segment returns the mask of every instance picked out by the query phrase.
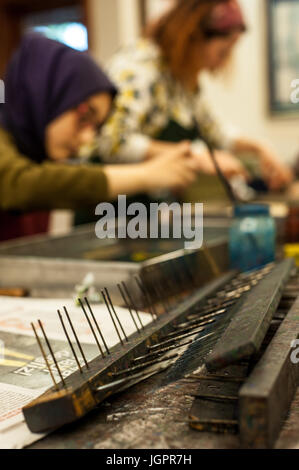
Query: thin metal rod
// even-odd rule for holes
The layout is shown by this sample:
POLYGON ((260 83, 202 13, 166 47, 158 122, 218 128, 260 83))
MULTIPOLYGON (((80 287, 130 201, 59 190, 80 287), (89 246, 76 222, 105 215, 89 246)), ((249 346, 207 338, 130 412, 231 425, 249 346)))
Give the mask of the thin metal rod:
POLYGON ((144 361, 149 359, 150 358, 156 357, 162 355, 175 349, 177 349, 176 350, 192 343, 193 343, 193 340, 189 340, 189 341, 180 344, 176 344, 173 346, 168 347, 163 349, 158 349, 160 350, 147 354, 148 355, 138 357, 133 360, 134 363, 144 361))
POLYGON ((81 299, 79 297, 78 299, 79 303, 88 323, 95 340, 98 347, 102 356, 103 359, 105 356, 103 352, 102 348, 99 342, 96 334, 93 327, 91 322, 87 313, 84 305, 81 299))
POLYGON ((66 315, 73 334, 75 338, 76 342, 81 354, 87 369, 89 369, 89 366, 87 361, 83 350, 77 335, 75 329, 73 325, 66 307, 63 307, 66 315))
POLYGON ((162 370, 164 370, 162 367, 154 371, 144 372, 144 371, 130 376, 125 378, 120 379, 115 381, 98 387, 95 391, 98 392, 104 392, 108 390, 117 386, 126 384, 128 381, 128 383, 140 378, 146 378, 158 373, 162 370))
POLYGON ((39 319, 38 321, 39 325, 42 331, 44 338, 46 342, 51 355, 62 382, 65 387, 65 382, 62 374, 57 361, 50 343, 48 339, 44 329, 41 321, 39 319))
POLYGON ((239 425, 239 424, 238 420, 230 420, 214 419, 202 420, 191 417, 190 422, 192 424, 199 424, 203 426, 206 426, 213 425, 214 429, 216 427, 214 426, 219 426, 234 427, 234 428, 239 425))
POLYGON ((141 318, 137 309, 135 305, 134 304, 132 297, 125 283, 126 282, 122 282, 122 286, 128 298, 130 303, 135 311, 139 322, 143 330, 144 328, 144 326, 142 322, 141 318))
POLYGON ((125 306, 129 312, 133 322, 135 326, 138 333, 140 333, 140 330, 135 319, 131 308, 128 302, 126 297, 125 296, 124 292, 120 284, 118 284, 118 288, 125 305, 125 306))
POLYGON ((37 341, 43 357, 45 362, 48 369, 53 382, 56 390, 57 392, 59 389, 59 388, 56 381, 50 366, 48 361, 47 356, 45 352, 40 339, 33 323, 31 323, 31 325, 35 335, 37 341))
POLYGON ((215 154, 214 149, 210 143, 211 142, 205 141, 206 144, 209 151, 209 154, 213 164, 216 170, 216 172, 226 191, 226 193, 232 203, 235 205, 241 201, 237 198, 235 193, 229 181, 225 175, 220 167, 216 157, 215 154))
POLYGON ((152 361, 146 362, 140 365, 134 366, 130 368, 116 372, 110 374, 114 377, 121 375, 136 371, 150 366, 155 365, 159 363, 165 362, 172 359, 176 358, 179 355, 177 354, 173 354, 173 355, 160 359, 159 359, 152 361))
POLYGON ((244 377, 235 377, 223 376, 215 374, 216 375, 212 374, 206 376, 198 375, 192 375, 192 378, 203 381, 212 381, 234 383, 242 383, 247 379, 244 377))
MULTIPOLYGON (((167 346, 167 344, 171 344, 175 343, 175 340, 170 340, 162 343, 160 343, 156 345, 148 347, 149 350, 154 350, 157 348, 158 352, 160 350, 159 348, 164 349, 165 345, 167 346)), ((194 342, 198 342, 203 340, 213 335, 215 335, 215 331, 197 339, 193 340, 194 342)), ((189 337, 193 335, 191 334, 187 335, 185 335, 180 338, 177 338, 177 341, 181 340, 179 339, 184 339, 185 337, 189 337)), ((178 343, 176 343, 179 348, 180 344, 178 343)), ((196 334, 197 334, 197 332, 193 333, 196 334)), ((203 331, 204 329, 200 330, 203 331)))
POLYGON ((149 293, 145 286, 142 282, 140 278, 136 275, 135 278, 137 285, 141 291, 148 305, 148 308, 153 319, 153 321, 155 321, 157 317, 157 314, 154 307, 151 302, 149 293))
POLYGON ((205 394, 192 394, 191 396, 199 399, 212 401, 231 402, 235 402, 239 400, 239 397, 237 396, 227 396, 223 395, 205 394))
POLYGON ((106 298, 105 292, 102 289, 101 294, 102 296, 107 308, 111 319, 113 323, 114 327, 119 339, 121 344, 124 345, 124 344, 118 329, 111 311, 110 308, 108 301, 106 298))
POLYGON ((208 324, 213 322, 216 321, 218 316, 222 315, 226 312, 225 309, 222 313, 218 313, 212 314, 206 316, 200 317, 198 319, 178 324, 179 325, 174 326, 175 330, 181 330, 192 326, 208 324))
POLYGON ((66 328, 61 314, 59 310, 57 311, 62 327, 68 342, 71 349, 76 362, 80 371, 80 373, 83 373, 83 371, 76 353, 72 343, 69 336, 66 328))
POLYGON ((157 344, 148 347, 149 350, 154 350, 168 345, 173 343, 178 342, 182 339, 195 335, 205 330, 207 328, 203 327, 202 328, 196 329, 196 330, 186 334, 182 335, 179 334, 175 337, 157 344))
POLYGON ((222 309, 226 308, 226 309, 232 305, 233 305, 234 301, 230 300, 229 301, 217 303, 216 305, 210 305, 206 307, 198 307, 198 311, 197 309, 194 313, 195 314, 189 315, 186 317, 188 318, 195 315, 199 316, 216 312, 222 309))
POLYGON ((104 337, 102 333, 98 323, 92 310, 89 302, 87 298, 85 297, 84 299, 91 315, 95 324, 102 341, 108 354, 110 354, 110 351, 107 345, 104 337))
POLYGON ((213 319, 205 322, 196 323, 195 325, 190 326, 187 328, 182 329, 178 331, 173 332, 167 335, 166 338, 170 338, 174 337, 178 335, 178 333, 182 334, 190 332, 200 327, 207 326, 215 322, 217 320, 213 319))
POLYGON ((105 292, 109 303, 110 303, 111 309, 115 316, 119 325, 124 336, 126 341, 128 342, 129 341, 124 329, 120 321, 113 304, 108 290, 109 289, 105 288, 105 292))

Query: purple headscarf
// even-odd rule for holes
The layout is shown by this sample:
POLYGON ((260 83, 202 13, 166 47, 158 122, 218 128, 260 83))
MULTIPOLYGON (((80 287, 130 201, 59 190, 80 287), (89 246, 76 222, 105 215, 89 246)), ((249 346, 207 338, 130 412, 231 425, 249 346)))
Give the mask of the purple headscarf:
POLYGON ((63 113, 77 106, 94 94, 107 92, 114 96, 117 92, 115 87, 99 67, 88 54, 76 51, 62 44, 35 33, 25 36, 18 50, 12 59, 8 67, 5 79, 5 104, 1 106, 0 117, 0 125, 12 134, 20 151, 25 155, 34 160, 40 162, 47 158, 45 147, 45 129, 48 124, 63 113))

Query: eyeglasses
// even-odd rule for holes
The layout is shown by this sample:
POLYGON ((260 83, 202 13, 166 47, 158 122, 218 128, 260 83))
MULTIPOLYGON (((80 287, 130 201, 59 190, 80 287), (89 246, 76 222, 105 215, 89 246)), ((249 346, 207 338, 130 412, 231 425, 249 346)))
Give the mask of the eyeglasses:
POLYGON ((106 119, 99 123, 97 120, 97 113, 94 107, 87 103, 82 103, 77 107, 78 119, 78 126, 80 130, 86 127, 87 126, 92 126, 97 133, 100 132, 101 128, 102 128, 106 121, 106 119))

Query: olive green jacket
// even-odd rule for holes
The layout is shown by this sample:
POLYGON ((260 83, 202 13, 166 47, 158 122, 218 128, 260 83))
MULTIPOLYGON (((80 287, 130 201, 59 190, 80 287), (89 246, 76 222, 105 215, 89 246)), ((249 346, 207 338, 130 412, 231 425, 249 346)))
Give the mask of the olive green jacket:
POLYGON ((36 163, 20 153, 14 141, 13 137, 2 128, 0 128, 0 210, 4 211, 17 210, 26 211, 56 209, 78 209, 86 207, 95 207, 98 203, 108 200, 108 186, 106 177, 100 166, 89 166, 85 165, 73 166, 47 161, 41 164, 36 163))

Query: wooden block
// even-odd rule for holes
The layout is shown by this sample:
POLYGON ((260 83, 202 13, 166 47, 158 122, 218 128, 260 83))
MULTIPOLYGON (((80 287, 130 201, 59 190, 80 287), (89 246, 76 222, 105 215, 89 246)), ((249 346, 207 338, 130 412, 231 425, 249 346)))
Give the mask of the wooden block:
POLYGON ((214 371, 248 358, 259 350, 269 327, 274 314, 278 306, 282 296, 284 288, 291 274, 294 264, 294 259, 288 259, 280 263, 245 296, 242 304, 238 312, 233 316, 232 320, 212 352, 208 357, 206 362, 206 366, 209 371, 214 371))
POLYGON ((241 445, 247 448, 272 448, 280 432, 283 421, 286 417, 297 388, 299 384, 299 365, 291 362, 291 354, 293 350, 291 345, 293 341, 299 338, 299 298, 298 298, 284 320, 260 361, 256 366, 250 376, 241 389, 239 394, 240 400, 239 422, 241 445))

